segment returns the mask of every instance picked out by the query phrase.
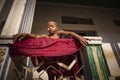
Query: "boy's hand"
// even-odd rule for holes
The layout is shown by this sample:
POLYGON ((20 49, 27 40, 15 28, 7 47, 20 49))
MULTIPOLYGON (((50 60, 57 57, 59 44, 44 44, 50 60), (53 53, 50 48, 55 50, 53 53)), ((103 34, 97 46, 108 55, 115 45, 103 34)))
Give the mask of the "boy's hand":
POLYGON ((80 36, 79 40, 80 42, 83 46, 87 46, 88 44, 87 40, 89 40, 80 36))
POLYGON ((15 42, 16 41, 20 41, 25 38, 25 35, 20 34, 16 34, 14 35, 13 36, 13 41, 15 42))

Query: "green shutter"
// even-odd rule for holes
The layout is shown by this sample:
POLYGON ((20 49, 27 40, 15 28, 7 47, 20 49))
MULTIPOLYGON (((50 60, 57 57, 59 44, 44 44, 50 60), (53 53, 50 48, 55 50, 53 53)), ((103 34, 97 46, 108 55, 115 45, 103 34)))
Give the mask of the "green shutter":
POLYGON ((88 58, 91 71, 93 80, 100 80, 98 75, 95 63, 93 56, 92 50, 91 46, 88 46, 86 47, 87 53, 88 58))
MULTIPOLYGON (((89 63, 92 75, 92 77, 93 79, 91 80, 100 80, 100 77, 97 70, 96 64, 94 58, 92 49, 93 47, 97 49, 94 50, 98 50, 96 52, 98 60, 99 65, 98 63, 99 67, 100 65, 100 71, 102 74, 102 76, 103 80, 109 80, 109 77, 108 72, 104 58, 102 54, 102 51, 101 46, 97 45, 97 46, 92 45, 94 46, 88 46, 86 47, 87 55, 89 62, 88 60, 89 63)), ((94 52, 94 54, 95 54, 95 53, 94 52)))

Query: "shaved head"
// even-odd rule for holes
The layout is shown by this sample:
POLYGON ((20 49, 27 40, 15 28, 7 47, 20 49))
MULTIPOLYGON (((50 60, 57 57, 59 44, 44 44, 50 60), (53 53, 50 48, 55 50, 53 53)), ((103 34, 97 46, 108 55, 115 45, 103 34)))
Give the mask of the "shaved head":
POLYGON ((55 24, 57 27, 57 23, 54 21, 49 21, 48 24, 51 23, 55 24))
POLYGON ((54 21, 49 21, 48 24, 48 31, 50 34, 54 34, 58 29, 57 23, 54 21))

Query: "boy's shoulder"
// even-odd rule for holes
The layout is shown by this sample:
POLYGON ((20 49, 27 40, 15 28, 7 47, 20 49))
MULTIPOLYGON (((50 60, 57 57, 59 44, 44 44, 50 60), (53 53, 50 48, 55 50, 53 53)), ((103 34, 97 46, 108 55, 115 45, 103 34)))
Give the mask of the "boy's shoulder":
POLYGON ((64 30, 57 30, 57 32, 64 32, 64 30))

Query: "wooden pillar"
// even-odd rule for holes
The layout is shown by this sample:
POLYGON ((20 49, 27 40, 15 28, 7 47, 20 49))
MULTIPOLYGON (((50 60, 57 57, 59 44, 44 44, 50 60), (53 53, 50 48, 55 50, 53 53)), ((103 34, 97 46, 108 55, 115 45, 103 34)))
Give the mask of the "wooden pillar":
MULTIPOLYGON (((4 44, 4 43, 6 44, 9 43, 9 41, 7 43, 6 42, 4 39, 8 39, 12 37, 13 34, 20 33, 31 33, 32 24, 33 20, 34 12, 35 8, 36 0, 14 0, 13 4, 10 11, 7 19, 2 31, 0 36, 0 40, 4 41, 1 43, 0 44, 4 44)), ((12 74, 11 70, 13 70, 13 64, 11 64, 11 58, 9 57, 5 60, 8 60, 8 63, 4 65, 8 66, 7 67, 5 70, 7 70, 4 76, 2 78, 0 75, 0 79, 3 80, 7 80, 11 79, 11 80, 15 78, 10 75, 12 75, 11 72, 12 74)), ((20 57, 16 59, 12 59, 18 61, 20 60, 18 59, 22 60, 23 58, 24 57, 20 57)), ((15 75, 14 73, 13 75, 15 75)))
POLYGON ((19 31, 19 33, 31 33, 32 26, 34 14, 35 10, 36 0, 27 0, 26 6, 25 9, 22 20, 19 31))
POLYGON ((22 17, 24 12, 26 1, 27 0, 14 0, 14 1, 9 14, 5 24, 2 31, 1 35, 12 35, 18 33, 19 27, 21 23, 22 17))
MULTIPOLYGON (((18 33, 31 33, 32 26, 34 14, 35 10, 36 0, 27 0, 25 9, 23 15, 22 19, 18 33)), ((17 64, 15 65, 20 65, 20 67, 22 63, 23 64, 29 65, 30 59, 29 61, 29 57, 22 57, 18 59, 18 61, 22 61, 21 64, 17 64)), ((26 70, 25 74, 25 78, 28 78, 28 76, 31 77, 27 74, 29 74, 26 70)), ((30 73, 30 75, 31 75, 31 74, 30 73)))

